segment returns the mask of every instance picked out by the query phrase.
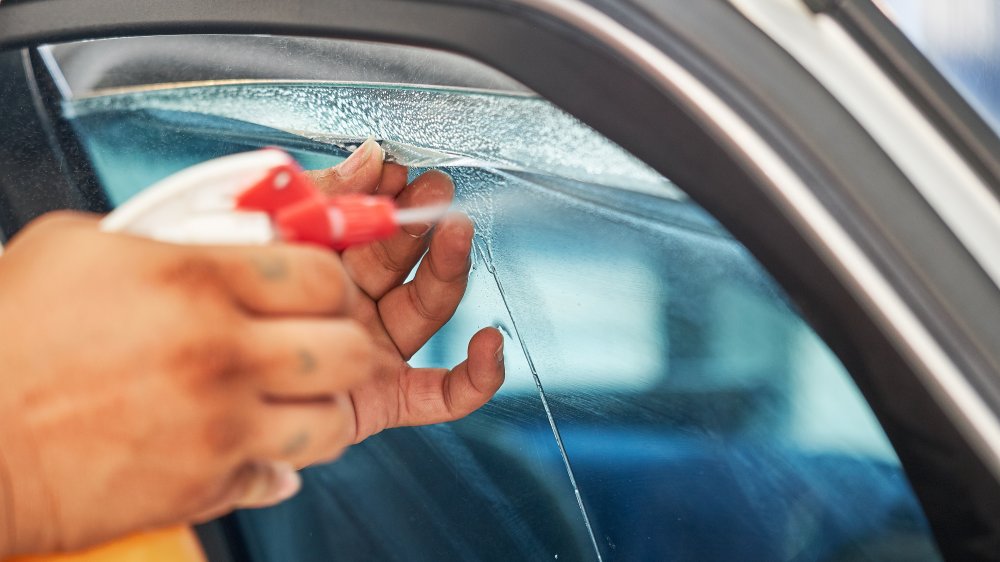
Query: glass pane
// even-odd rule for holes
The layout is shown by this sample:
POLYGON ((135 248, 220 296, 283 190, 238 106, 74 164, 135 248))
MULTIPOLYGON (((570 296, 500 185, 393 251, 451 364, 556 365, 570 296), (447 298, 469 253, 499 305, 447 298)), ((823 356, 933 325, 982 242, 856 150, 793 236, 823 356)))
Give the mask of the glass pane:
POLYGON ((304 491, 289 504, 239 515, 254 560, 421 560, 600 559, 613 560, 936 560, 938 556, 919 505, 886 438, 847 373, 746 250, 675 186, 593 131, 537 96, 450 88, 372 84, 266 82, 133 91, 69 100, 64 111, 79 132, 113 201, 119 203, 176 168, 217 155, 264 145, 284 145, 311 168, 338 162, 359 139, 374 136, 415 175, 427 167, 443 168, 455 178, 458 201, 478 226, 470 290, 453 320, 413 359, 420 365, 449 366, 463 359, 468 336, 483 325, 498 325, 507 335, 508 380, 493 402, 463 421, 426 428, 388 430, 356 447, 335 463, 306 470, 304 491))
POLYGON ((996 131, 1000 133, 1000 7, 995 0, 882 0, 886 13, 909 38, 996 131))
POLYGON ((623 197, 573 197, 585 189, 542 177, 517 191, 517 205, 502 205, 497 211, 492 256, 517 332, 539 376, 603 556, 614 560, 838 560, 850 553, 864 560, 885 560, 884 543, 891 539, 905 560, 934 558, 922 516, 890 447, 863 400, 833 356, 799 318, 747 252, 688 203, 630 194, 623 197))

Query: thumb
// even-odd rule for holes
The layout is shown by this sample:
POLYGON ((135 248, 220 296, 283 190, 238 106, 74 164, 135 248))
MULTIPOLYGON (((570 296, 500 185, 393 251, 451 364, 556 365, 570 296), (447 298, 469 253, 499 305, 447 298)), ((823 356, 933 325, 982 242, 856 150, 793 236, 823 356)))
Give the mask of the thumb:
POLYGON ((328 195, 337 195, 349 193, 375 193, 381 179, 384 157, 384 151, 374 139, 368 139, 345 160, 337 165, 327 169, 306 172, 322 192, 328 195))

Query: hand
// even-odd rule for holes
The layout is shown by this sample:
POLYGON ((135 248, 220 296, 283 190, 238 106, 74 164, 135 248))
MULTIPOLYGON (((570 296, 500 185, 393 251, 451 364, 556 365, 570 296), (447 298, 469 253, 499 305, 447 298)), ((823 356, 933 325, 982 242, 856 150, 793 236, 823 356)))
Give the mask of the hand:
POLYGON ((208 519, 238 506, 269 505, 293 495, 300 483, 293 467, 332 458, 357 438, 354 404, 346 393, 374 374, 374 344, 367 328, 343 316, 365 304, 335 253, 312 248, 284 246, 227 248, 175 246, 127 236, 99 232, 96 217, 61 213, 38 219, 12 241, 0 259, 0 560, 10 555, 76 549, 138 529, 208 519))
MULTIPOLYGON (((465 416, 487 402, 503 383, 503 336, 494 328, 485 328, 472 337, 468 347, 468 358, 453 369, 414 369, 406 362, 452 317, 467 287, 474 225, 464 214, 451 213, 438 224, 409 226, 391 239, 348 249, 341 256, 346 270, 363 293, 353 304, 351 314, 368 328, 376 344, 376 366, 374 378, 350 390, 351 406, 355 414, 354 441, 358 442, 386 428, 447 422, 465 416), (412 282, 402 283, 423 255, 412 282)), ((427 172, 408 185, 406 167, 383 163, 384 155, 379 145, 370 139, 338 167, 309 173, 322 190, 331 195, 354 192, 373 193, 394 197, 400 207, 448 204, 453 199, 454 187, 449 177, 438 171, 427 172)))

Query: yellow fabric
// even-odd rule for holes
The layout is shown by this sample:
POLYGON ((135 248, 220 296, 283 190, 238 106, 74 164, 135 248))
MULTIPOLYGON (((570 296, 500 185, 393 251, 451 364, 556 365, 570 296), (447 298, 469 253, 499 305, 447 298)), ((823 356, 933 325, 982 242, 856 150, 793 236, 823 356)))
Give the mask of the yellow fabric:
POLYGON ((186 562, 207 562, 194 531, 187 527, 175 527, 162 530, 135 534, 120 540, 77 553, 56 555, 21 557, 8 560, 7 562, 186 562))

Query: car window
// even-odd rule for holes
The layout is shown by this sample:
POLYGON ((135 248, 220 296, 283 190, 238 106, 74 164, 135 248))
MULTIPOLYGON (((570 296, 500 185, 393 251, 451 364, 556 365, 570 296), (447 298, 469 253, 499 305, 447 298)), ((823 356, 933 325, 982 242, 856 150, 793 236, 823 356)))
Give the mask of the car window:
MULTIPOLYGON (((452 424, 387 430, 354 447, 335 463, 307 468, 302 493, 280 506, 236 515, 250 557, 258 561, 315 560, 933 560, 939 557, 922 511, 888 440, 847 372, 749 252, 680 189, 607 139, 521 86, 494 88, 450 83, 407 67, 406 76, 343 79, 334 68, 326 78, 227 77, 225 82, 160 82, 72 90, 62 109, 81 139, 112 202, 119 205, 155 180, 203 159, 268 145, 284 146, 307 167, 324 167, 341 161, 356 143, 372 135, 415 175, 430 167, 445 169, 455 179, 458 205, 472 216, 477 229, 469 291, 455 316, 412 361, 422 366, 450 366, 463 359, 468 338, 482 326, 498 326, 506 336, 507 380, 496 397, 478 412, 452 424)), ((265 45, 283 38, 256 38, 253 44, 281 60, 287 45, 268 52, 265 45)), ((359 66, 378 48, 366 44, 359 66)))

